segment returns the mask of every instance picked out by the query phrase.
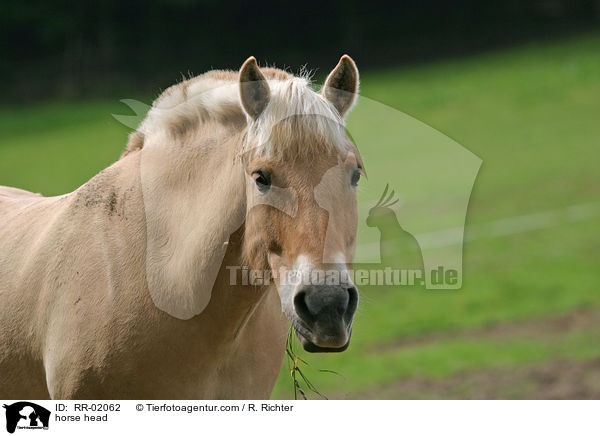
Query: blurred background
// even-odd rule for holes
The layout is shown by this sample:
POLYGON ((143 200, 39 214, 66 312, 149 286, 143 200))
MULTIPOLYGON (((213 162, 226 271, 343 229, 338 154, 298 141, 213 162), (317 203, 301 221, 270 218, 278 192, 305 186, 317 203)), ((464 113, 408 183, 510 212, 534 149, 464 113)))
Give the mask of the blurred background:
MULTIPOLYGON (((258 3, 176 0, 118 1, 74 2, 4 2, 0 16, 0 183, 52 196, 71 191, 119 158, 130 130, 110 115, 132 113, 119 99, 136 99, 148 104, 166 87, 186 77, 214 68, 237 68, 251 54, 263 65, 275 65, 296 73, 306 66, 320 83, 344 52, 353 56, 361 71, 361 94, 412 116, 455 140, 483 160, 473 191, 467 216, 462 290, 452 291, 374 287, 363 288, 350 349, 341 355, 301 355, 301 369, 320 392, 330 398, 600 398, 600 104, 600 0, 443 1, 309 1, 294 5, 269 1, 258 3), (495 225, 509 221, 515 231, 494 231, 495 225)), ((294 391, 287 361, 272 397, 293 399, 294 391)), ((370 124, 367 113, 355 122, 358 130, 370 124)), ((367 150, 372 162, 383 161, 374 148, 367 150)), ((320 398, 304 385, 309 397, 320 398)))

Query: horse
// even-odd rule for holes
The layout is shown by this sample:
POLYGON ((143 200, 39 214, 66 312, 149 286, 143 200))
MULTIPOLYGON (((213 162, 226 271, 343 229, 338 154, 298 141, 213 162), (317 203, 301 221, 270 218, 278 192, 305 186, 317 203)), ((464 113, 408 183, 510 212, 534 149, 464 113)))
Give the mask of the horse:
POLYGON ((50 198, 13 188, 0 187, 0 398, 61 399, 269 399, 283 362, 290 323, 303 348, 310 352, 339 352, 348 348, 359 294, 351 279, 332 283, 310 278, 330 268, 344 276, 353 260, 357 230, 356 186, 364 170, 358 150, 345 133, 345 117, 355 102, 360 79, 355 61, 344 54, 318 93, 305 75, 296 76, 276 68, 260 68, 253 56, 246 60, 239 71, 214 70, 169 87, 156 100, 139 126, 131 135, 120 159, 71 193, 50 198), (246 285, 232 279, 232 265, 247 269, 277 272, 269 283, 246 285))

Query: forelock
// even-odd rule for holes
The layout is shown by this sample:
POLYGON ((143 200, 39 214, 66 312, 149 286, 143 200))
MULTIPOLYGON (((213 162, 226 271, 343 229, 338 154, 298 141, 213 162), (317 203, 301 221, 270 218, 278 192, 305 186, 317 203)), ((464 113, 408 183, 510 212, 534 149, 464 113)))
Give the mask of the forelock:
POLYGON ((263 156, 273 156, 287 152, 307 153, 337 149, 349 149, 344 120, 329 101, 313 90, 307 74, 297 77, 279 69, 265 68, 261 70, 268 81, 271 93, 270 101, 263 113, 255 121, 245 115, 240 103, 238 73, 233 71, 212 71, 172 86, 166 90, 156 99, 147 115, 131 138, 125 154, 143 147, 143 139, 159 132, 167 132, 174 138, 180 138, 195 132, 206 122, 214 121, 240 129, 247 127, 247 132, 242 151, 263 156))
POLYGON ((300 154, 321 151, 327 152, 337 148, 344 149, 348 146, 345 130, 344 120, 330 103, 323 97, 311 89, 309 80, 305 77, 293 77, 285 81, 270 82, 271 98, 264 112, 255 120, 248 118, 248 133, 245 145, 244 151, 263 156, 275 156, 290 151, 300 154))

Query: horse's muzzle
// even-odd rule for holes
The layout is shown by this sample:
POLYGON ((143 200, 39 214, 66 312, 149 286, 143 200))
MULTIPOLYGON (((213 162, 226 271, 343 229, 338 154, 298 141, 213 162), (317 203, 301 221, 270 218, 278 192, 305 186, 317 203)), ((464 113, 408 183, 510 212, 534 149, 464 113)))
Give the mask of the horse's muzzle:
POLYGON ((310 352, 341 352, 348 348, 350 339, 353 319, 358 303, 358 290, 353 286, 308 285, 298 290, 294 298, 294 310, 298 318, 293 324, 297 335, 304 349, 310 352))

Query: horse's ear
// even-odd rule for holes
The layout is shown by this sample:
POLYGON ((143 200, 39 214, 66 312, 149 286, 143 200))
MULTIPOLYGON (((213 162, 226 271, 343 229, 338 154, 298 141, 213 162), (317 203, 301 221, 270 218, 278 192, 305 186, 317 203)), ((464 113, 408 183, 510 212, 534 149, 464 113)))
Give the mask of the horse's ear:
POLYGON ((337 65, 329 75, 326 80, 321 92, 324 97, 331 102, 343 117, 351 108, 355 102, 359 84, 359 74, 355 62, 347 55, 343 55, 337 65))
POLYGON ((260 70, 254 57, 250 57, 245 61, 240 70, 239 78, 240 86, 240 97, 242 106, 248 115, 254 119, 257 119, 266 107, 270 99, 270 91, 269 86, 264 76, 260 70))

